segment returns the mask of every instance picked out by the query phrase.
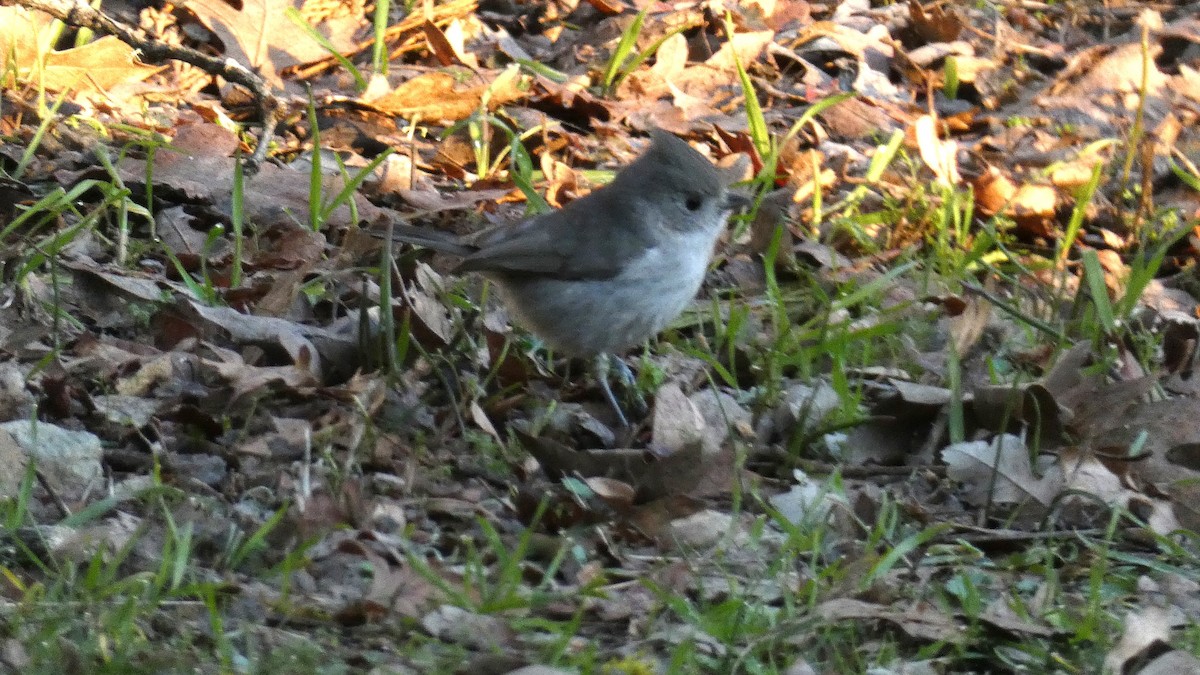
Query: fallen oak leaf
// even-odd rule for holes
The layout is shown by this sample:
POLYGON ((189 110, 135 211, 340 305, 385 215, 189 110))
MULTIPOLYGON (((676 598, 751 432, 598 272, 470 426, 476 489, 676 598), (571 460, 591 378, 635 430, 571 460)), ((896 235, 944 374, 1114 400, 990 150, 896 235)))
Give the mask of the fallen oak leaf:
POLYGON ((15 69, 24 79, 35 80, 39 86, 52 91, 84 90, 103 93, 121 84, 141 81, 162 70, 165 66, 153 66, 139 62, 135 49, 113 36, 105 36, 83 45, 64 50, 42 53, 40 46, 42 32, 50 29, 51 19, 46 14, 19 7, 0 7, 0 53, 13 60, 6 65, 15 69))
MULTIPOLYGON (((203 24, 217 36, 225 46, 227 57, 254 68, 274 86, 281 88, 285 85, 279 74, 282 69, 324 58, 329 54, 322 45, 288 17, 288 11, 297 9, 293 0, 243 0, 237 7, 222 0, 186 0, 182 5, 197 16, 203 24)), ((334 35, 326 35, 327 38, 336 38, 346 50, 351 47, 348 41, 334 35)))
POLYGON ((517 66, 500 71, 482 71, 467 75, 465 80, 450 73, 439 71, 422 74, 401 84, 393 90, 377 98, 364 102, 370 107, 390 115, 408 118, 418 117, 429 120, 457 121, 475 114, 486 100, 489 110, 530 95, 527 79, 517 66))
POLYGON ((974 506, 990 503, 1013 505, 1023 504, 1031 499, 1046 509, 1063 487, 1061 473, 1057 476, 1047 475, 1040 478, 1034 475, 1028 448, 1021 439, 1010 434, 1001 434, 991 441, 976 441, 951 444, 942 450, 942 458, 947 466, 947 475, 964 486, 964 499, 974 506))

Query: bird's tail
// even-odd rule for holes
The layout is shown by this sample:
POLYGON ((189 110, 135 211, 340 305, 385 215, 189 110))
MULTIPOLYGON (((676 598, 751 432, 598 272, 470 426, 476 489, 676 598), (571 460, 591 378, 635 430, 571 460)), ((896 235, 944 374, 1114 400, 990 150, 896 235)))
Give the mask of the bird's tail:
MULTIPOLYGON (((450 255, 461 257, 465 257, 477 251, 477 247, 463 242, 459 237, 451 233, 424 227, 419 227, 401 223, 393 223, 391 231, 391 235, 393 240, 427 248, 450 255)), ((372 229, 371 234, 384 239, 388 236, 387 229, 372 229)))

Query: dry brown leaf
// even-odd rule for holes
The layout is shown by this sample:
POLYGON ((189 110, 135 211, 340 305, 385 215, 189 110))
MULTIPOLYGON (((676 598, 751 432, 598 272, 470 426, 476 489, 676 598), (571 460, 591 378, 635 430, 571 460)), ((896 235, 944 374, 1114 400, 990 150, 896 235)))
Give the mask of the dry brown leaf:
POLYGON ((420 618, 420 624, 429 634, 438 639, 478 650, 498 650, 510 645, 517 637, 513 630, 504 619, 498 616, 473 613, 461 608, 450 605, 443 605, 420 618))
POLYGON ((406 565, 395 567, 376 554, 369 557, 373 573, 371 586, 365 595, 363 601, 384 607, 401 616, 417 619, 427 612, 429 605, 443 598, 443 593, 423 576, 406 565))
POLYGON ((1031 440, 1039 449, 1047 450, 1059 447, 1071 440, 1065 431, 1078 425, 1074 412, 1059 402, 1047 388, 1036 382, 1023 387, 996 385, 985 385, 974 388, 972 393, 971 410, 976 421, 982 428, 1000 432, 1014 425, 1021 425, 1031 433, 1031 440))
POLYGON ((967 298, 962 312, 949 318, 950 327, 949 331, 956 353, 960 355, 966 355, 982 338, 992 316, 992 304, 980 297, 972 295, 967 298))
POLYGON ((416 332, 414 336, 424 345, 431 348, 441 348, 450 344, 454 334, 454 323, 448 307, 438 298, 444 287, 444 280, 428 265, 420 262, 416 274, 416 283, 405 288, 403 302, 411 311, 415 322, 412 326, 416 332))
POLYGON ((1057 191, 1053 187, 1046 185, 1025 184, 1017 185, 999 170, 993 167, 989 172, 972 181, 977 203, 982 213, 989 216, 1001 214, 1011 217, 1025 229, 1035 234, 1044 235, 1053 235, 1048 223, 1055 215, 1059 202, 1057 191))
POLYGON ((957 163, 958 142, 948 139, 942 139, 938 137, 935 118, 929 115, 923 115, 915 121, 915 131, 916 141, 923 161, 934 173, 940 183, 945 186, 950 187, 958 185, 960 179, 957 163))
MULTIPOLYGON (((220 38, 225 47, 227 56, 255 69, 273 86, 282 88, 285 84, 278 73, 285 68, 321 59, 329 55, 324 47, 286 16, 287 10, 296 8, 295 0, 243 0, 238 8, 222 0, 186 0, 182 5, 194 13, 204 25, 220 38)), ((341 43, 343 48, 349 48, 350 42, 346 33, 336 35, 324 30, 325 37, 336 45, 341 43)))
POLYGON ((47 41, 50 35, 43 33, 53 20, 48 14, 17 6, 2 6, 0 10, 0 46, 7 59, 9 54, 16 59, 15 65, 19 68, 26 67, 34 62, 39 51, 41 43, 47 41))
POLYGON ((302 269, 310 269, 317 264, 325 253, 328 242, 323 235, 308 228, 277 227, 275 228, 261 228, 256 247, 248 245, 243 252, 245 265, 263 269, 293 270, 302 269))
POLYGON ((155 386, 169 381, 174 377, 176 356, 168 353, 149 360, 144 363, 128 376, 118 379, 115 383, 115 390, 118 394, 128 396, 146 396, 155 386))
POLYGON ((999 68, 1001 64, 991 58, 968 55, 958 55, 953 57, 955 70, 961 83, 972 84, 999 68))
POLYGON ((820 482, 812 479, 804 472, 798 469, 793 471, 794 482, 789 491, 771 496, 769 502, 782 518, 793 524, 808 526, 820 525, 827 522, 835 508, 847 508, 847 501, 844 495, 839 493, 829 482, 820 482))
POLYGON ((137 51, 114 36, 104 36, 95 41, 79 47, 59 52, 52 52, 46 56, 45 67, 41 75, 34 78, 48 89, 56 91, 72 90, 76 89, 103 93, 117 85, 141 81, 162 70, 165 66, 154 66, 137 61, 137 51))
POLYGON ((423 31, 431 49, 442 66, 463 65, 476 70, 479 66, 478 60, 475 55, 466 51, 464 40, 463 23, 458 19, 452 19, 444 31, 431 21, 426 20, 422 26, 423 31))
POLYGON ((128 303, 130 299, 156 303, 165 301, 167 296, 159 285, 159 280, 130 270, 110 271, 89 260, 77 259, 64 261, 65 266, 94 277, 104 283, 105 292, 121 296, 122 303, 128 303))
POLYGON ((1169 484, 1179 480, 1194 480, 1200 477, 1200 467, 1193 463, 1194 453, 1189 449, 1200 442, 1200 431, 1195 422, 1200 416, 1200 398, 1176 398, 1167 400, 1139 403, 1128 408, 1120 415, 1109 418, 1098 424, 1093 442, 1096 447, 1105 449, 1107 454, 1119 456, 1135 443, 1139 443, 1145 458, 1131 465, 1128 470, 1142 482, 1169 484))
POLYGON ((43 47, 50 39, 50 19, 47 15, 20 7, 0 6, 0 54, 4 55, 5 63, 18 71, 18 76, 52 91, 82 90, 102 93, 120 84, 138 82, 163 69, 163 66, 151 66, 138 61, 136 50, 113 36, 104 36, 84 45, 60 51, 52 51, 43 47), (44 54, 44 59, 39 64, 39 54, 44 54))
POLYGON ((1150 649, 1156 646, 1164 647, 1170 644, 1173 619, 1168 608, 1149 606, 1131 612, 1126 616, 1124 631, 1119 641, 1105 657, 1104 670, 1109 673, 1126 673, 1126 664, 1144 654, 1150 649))
MULTIPOLYGON (((191 201, 207 204, 229 216, 232 206, 234 159, 230 156, 240 145, 235 134, 215 124, 199 123, 177 127, 170 149, 163 148, 154 154, 154 164, 148 173, 146 160, 128 157, 118 162, 118 173, 128 185, 144 186, 148 174, 153 177, 154 185, 182 192, 191 201)), ((265 230, 275 225, 299 228, 310 221, 311 178, 308 172, 267 163, 254 176, 246 178, 243 192, 244 218, 265 230)), ((355 193, 353 198, 360 220, 374 221, 383 213, 362 195, 355 193)), ((351 225, 351 209, 343 204, 329 214, 327 224, 337 229, 351 225)), ((337 195, 342 189, 345 182, 338 176, 326 176, 321 192, 326 195, 337 195)))
POLYGON ((728 41, 724 43, 716 53, 705 62, 707 66, 728 72, 736 70, 735 62, 740 62, 743 68, 747 68, 752 64, 759 60, 766 48, 773 40, 775 36, 774 32, 768 30, 745 33, 737 33, 728 41))
POLYGON ((1152 532, 1161 535, 1166 535, 1179 530, 1181 526, 1170 503, 1161 499, 1148 497, 1135 490, 1109 467, 1112 462, 1103 462, 1097 457, 1070 450, 1061 454, 1056 472, 1064 476, 1064 490, 1069 492, 1060 502, 1062 518, 1070 525, 1076 527, 1103 527, 1110 517, 1107 512, 1096 508, 1097 501, 1109 507, 1120 506, 1135 514, 1146 522, 1152 532))
POLYGON ((423 120, 453 122, 466 118, 478 111, 485 101, 489 110, 528 96, 530 91, 527 80, 516 66, 500 71, 480 71, 459 76, 446 72, 432 72, 419 75, 401 84, 389 93, 367 102, 374 108, 391 115, 409 118, 419 117, 423 120))
POLYGON ((238 454, 289 461, 303 457, 306 448, 312 449, 312 422, 308 420, 294 419, 272 416, 271 421, 275 431, 241 440, 234 448, 238 454))
POLYGON ((251 393, 260 394, 269 391, 277 384, 295 390, 317 387, 322 383, 300 363, 294 366, 276 366, 258 367, 247 364, 227 350, 221 350, 225 359, 202 359, 201 364, 211 368, 232 386, 232 400, 236 400, 242 396, 251 393))
POLYGON ((469 409, 472 421, 485 433, 499 443, 503 442, 501 435, 477 401, 472 400, 470 404, 469 409))
POLYGON ((917 0, 909 0, 908 4, 913 30, 917 32, 920 39, 930 42, 947 42, 957 39, 963 30, 963 22, 954 12, 948 12, 940 6, 931 4, 928 11, 917 0))
POLYGON ((208 233, 191 226, 200 221, 181 206, 164 209, 155 215, 155 221, 162 245, 176 256, 193 257, 210 254, 215 258, 221 258, 232 249, 228 240, 217 240, 210 244, 208 233), (215 251, 211 250, 215 246, 222 247, 215 251))
POLYGON ((604 477, 591 477, 584 481, 591 490, 611 508, 618 513, 627 512, 634 504, 636 493, 633 487, 626 482, 604 477))
POLYGON ((753 0, 738 4, 750 10, 757 10, 767 26, 778 32, 786 28, 794 28, 797 24, 804 25, 812 22, 813 5, 806 0, 753 0))
POLYGON ((1065 190, 1075 190, 1084 186, 1092 179, 1092 174, 1097 164, 1105 163, 1105 159, 1094 152, 1087 152, 1063 162, 1057 163, 1050 168, 1049 175, 1050 179, 1055 187, 1065 190))
POLYGON ((699 512, 705 507, 702 501, 681 495, 676 495, 660 498, 638 506, 626 516, 626 522, 644 536, 664 544, 669 544, 668 533, 673 522, 699 512))
MULTIPOLYGON (((681 32, 673 35, 660 45, 655 55, 655 64, 648 70, 665 82, 672 80, 681 74, 687 66, 688 54, 687 40, 681 32)), ((642 74, 636 72, 630 75, 631 78, 642 74)))
POLYGON ((964 499, 975 507, 991 503, 1007 505, 1020 505, 1032 500, 1042 507, 1048 507, 1063 488, 1062 474, 1034 476, 1029 450, 1019 437, 1003 434, 990 441, 977 441, 952 444, 941 450, 941 456, 947 467, 947 476, 963 485, 964 499))
MULTIPOLYGON (((1071 68, 1061 72, 1039 101, 1043 106, 1049 107, 1055 104, 1110 111, 1123 110, 1134 111, 1138 106, 1139 91, 1157 97, 1162 95, 1170 79, 1156 67, 1154 59, 1163 50, 1160 44, 1151 44, 1148 64, 1140 42, 1124 36, 1125 45, 1099 45, 1076 56, 1071 68), (1148 68, 1149 80, 1143 77, 1143 68, 1148 68)), ((1111 115, 1105 114, 1096 118, 1101 121, 1111 115)))
POLYGON ((196 323, 206 330, 224 334, 239 345, 260 344, 282 348, 290 356, 295 367, 307 373, 316 382, 320 382, 325 372, 321 359, 342 349, 357 349, 357 345, 351 336, 337 334, 325 329, 280 318, 248 315, 231 308, 209 306, 199 302, 191 302, 183 306, 201 321, 196 323))

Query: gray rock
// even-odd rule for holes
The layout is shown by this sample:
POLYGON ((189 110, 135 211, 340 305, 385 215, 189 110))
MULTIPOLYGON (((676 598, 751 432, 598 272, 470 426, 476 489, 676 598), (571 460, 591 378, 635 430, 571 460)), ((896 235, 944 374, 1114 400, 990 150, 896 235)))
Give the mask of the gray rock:
POLYGON ((0 429, 9 433, 20 448, 30 457, 36 460, 37 467, 45 477, 58 487, 72 494, 79 494, 103 478, 101 462, 103 451, 100 439, 91 433, 66 429, 46 423, 27 420, 15 420, 0 424, 0 429))

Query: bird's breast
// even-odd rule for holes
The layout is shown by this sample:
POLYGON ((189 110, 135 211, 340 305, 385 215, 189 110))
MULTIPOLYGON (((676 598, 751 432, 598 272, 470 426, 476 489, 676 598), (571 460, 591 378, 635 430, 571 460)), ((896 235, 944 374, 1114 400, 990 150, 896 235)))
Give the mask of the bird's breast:
POLYGON ((684 233, 643 250, 639 256, 627 262, 618 274, 606 279, 569 280, 540 278, 498 280, 502 296, 518 321, 558 351, 580 356, 621 350, 639 344, 667 327, 693 300, 703 280, 712 252, 715 237, 684 233))

